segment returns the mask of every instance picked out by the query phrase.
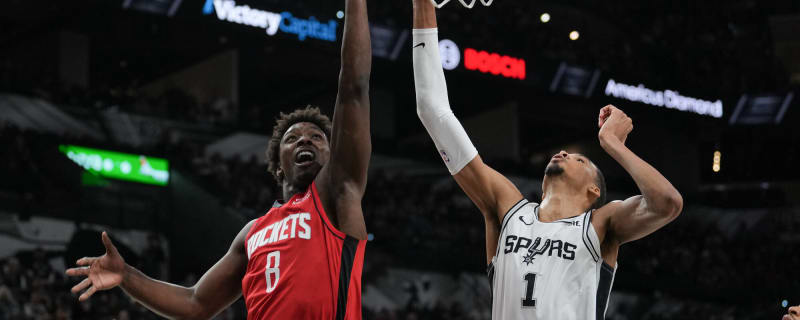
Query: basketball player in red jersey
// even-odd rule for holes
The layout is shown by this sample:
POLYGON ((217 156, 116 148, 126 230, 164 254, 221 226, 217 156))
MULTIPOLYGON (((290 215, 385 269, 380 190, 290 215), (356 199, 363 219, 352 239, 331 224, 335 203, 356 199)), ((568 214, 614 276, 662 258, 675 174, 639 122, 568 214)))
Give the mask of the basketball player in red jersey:
POLYGON ((86 276, 85 280, 71 289, 74 294, 83 291, 78 300, 84 301, 98 290, 106 290, 119 286, 130 296, 161 316, 173 319, 210 319, 244 294, 249 319, 361 319, 361 275, 367 234, 361 204, 366 184, 371 147, 369 129, 369 100, 368 93, 371 63, 371 51, 367 15, 366 0, 346 0, 344 29, 339 87, 333 119, 334 124, 316 108, 301 109, 289 114, 282 114, 274 128, 268 151, 269 169, 283 189, 284 204, 277 204, 265 215, 248 223, 235 238, 228 252, 191 287, 184 287, 151 279, 125 263, 105 232, 101 237, 107 252, 103 256, 82 258, 77 261, 78 267, 67 270, 69 276, 86 276))

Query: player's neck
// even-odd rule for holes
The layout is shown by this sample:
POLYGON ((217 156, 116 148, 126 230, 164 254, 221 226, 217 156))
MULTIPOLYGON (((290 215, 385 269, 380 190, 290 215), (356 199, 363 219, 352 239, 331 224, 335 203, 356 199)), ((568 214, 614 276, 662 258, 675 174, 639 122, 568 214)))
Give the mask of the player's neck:
POLYGON ((587 207, 585 196, 578 192, 576 192, 564 184, 556 184, 548 186, 544 193, 544 196, 539 209, 539 219, 544 222, 550 222, 578 215, 582 213, 587 207))
POLYGON ((282 187, 282 191, 283 201, 287 201, 293 197, 294 195, 303 193, 307 190, 308 186, 303 187, 295 185, 294 185, 284 182, 283 186, 282 187))

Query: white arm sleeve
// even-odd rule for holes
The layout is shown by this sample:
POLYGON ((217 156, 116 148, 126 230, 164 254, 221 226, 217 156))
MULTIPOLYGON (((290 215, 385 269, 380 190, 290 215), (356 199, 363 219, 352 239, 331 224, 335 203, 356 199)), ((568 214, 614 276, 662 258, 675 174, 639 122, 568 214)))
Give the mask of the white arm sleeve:
POLYGON ((430 29, 413 29, 413 62, 417 107, 417 113, 424 126, 434 142, 450 173, 454 176, 479 154, 450 108, 445 80, 439 53, 438 34, 438 29, 432 28, 430 29))

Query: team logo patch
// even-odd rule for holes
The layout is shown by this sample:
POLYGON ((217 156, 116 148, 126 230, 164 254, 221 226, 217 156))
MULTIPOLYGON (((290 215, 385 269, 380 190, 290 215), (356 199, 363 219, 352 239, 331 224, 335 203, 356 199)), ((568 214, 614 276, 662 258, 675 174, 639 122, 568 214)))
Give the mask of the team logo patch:
POLYGON ((551 241, 550 239, 547 239, 541 247, 539 247, 542 241, 542 237, 537 237, 533 244, 529 247, 527 253, 523 258, 523 263, 526 263, 526 265, 530 265, 533 262, 537 255, 541 255, 550 247, 551 241))
POLYGON ((442 159, 446 162, 450 162, 450 160, 445 151, 444 150, 440 150, 440 152, 442 159))

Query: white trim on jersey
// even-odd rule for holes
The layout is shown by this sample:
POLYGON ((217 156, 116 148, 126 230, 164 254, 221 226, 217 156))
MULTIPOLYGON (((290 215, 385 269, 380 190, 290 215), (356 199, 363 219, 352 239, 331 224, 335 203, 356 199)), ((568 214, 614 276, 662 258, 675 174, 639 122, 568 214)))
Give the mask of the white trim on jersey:
POLYGON ((601 261, 602 257, 598 249, 595 248, 592 240, 590 237, 590 232, 594 230, 590 230, 591 224, 591 215, 594 211, 592 210, 585 213, 583 218, 582 235, 583 240, 584 244, 591 254, 593 259, 597 262, 601 261))

